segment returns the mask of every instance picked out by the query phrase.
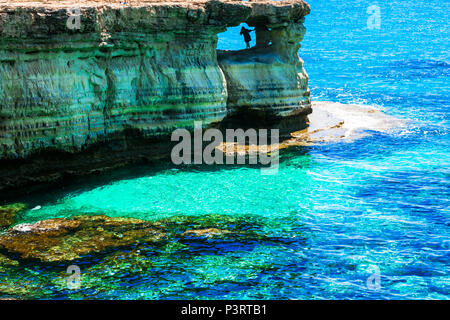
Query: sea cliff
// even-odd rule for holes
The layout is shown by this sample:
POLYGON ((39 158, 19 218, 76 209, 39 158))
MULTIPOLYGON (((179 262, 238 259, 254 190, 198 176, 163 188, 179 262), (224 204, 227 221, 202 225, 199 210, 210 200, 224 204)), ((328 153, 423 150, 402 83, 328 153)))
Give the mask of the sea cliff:
POLYGON ((170 133, 177 128, 192 128, 195 119, 201 121, 204 126, 217 126, 222 122, 243 125, 250 119, 256 124, 294 131, 306 127, 306 117, 311 111, 307 76, 297 52, 304 33, 303 21, 311 8, 302 0, 276 1, 236 1, 226 0, 204 1, 152 1, 39 1, 33 2, 13 1, 0 4, 0 162, 0 191, 5 195, 11 190, 25 187, 102 170, 147 158, 154 158, 164 153, 170 133), (245 22, 256 29, 257 46, 251 49, 238 51, 217 51, 217 34, 245 22))

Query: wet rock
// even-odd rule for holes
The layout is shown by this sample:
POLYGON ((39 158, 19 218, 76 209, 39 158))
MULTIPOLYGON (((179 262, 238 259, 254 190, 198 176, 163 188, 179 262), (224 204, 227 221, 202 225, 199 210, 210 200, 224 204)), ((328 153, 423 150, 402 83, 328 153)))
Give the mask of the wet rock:
POLYGON ((183 236, 194 237, 204 237, 206 238, 219 237, 232 233, 231 231, 227 230, 223 230, 215 228, 210 228, 206 229, 194 229, 188 230, 183 233, 183 236))
POLYGON ((1 254, 0 255, 0 271, 3 272, 7 269, 5 268, 15 267, 19 265, 19 262, 15 260, 10 259, 7 257, 1 254))
POLYGON ((261 153, 269 153, 292 147, 317 145, 323 143, 346 142, 362 138, 368 135, 372 132, 387 132, 405 127, 406 121, 392 117, 371 106, 363 105, 344 104, 324 101, 317 101, 312 103, 312 113, 308 115, 308 122, 309 126, 305 129, 290 133, 290 138, 282 140, 278 143, 265 145, 241 145, 235 142, 221 142, 216 148, 227 155, 253 155, 261 153))
POLYGON ((15 204, 4 206, 0 206, 0 230, 4 228, 6 228, 10 226, 15 222, 16 214, 26 208, 26 205, 21 203, 17 203, 15 204))
POLYGON ((271 241, 270 237, 257 231, 258 222, 246 218, 221 215, 205 215, 203 216, 179 216, 152 222, 130 218, 114 218, 106 216, 75 216, 71 218, 58 218, 45 220, 29 224, 19 224, 10 229, 4 234, 0 236, 0 252, 9 258, 17 260, 33 260, 48 263, 66 262, 84 258, 91 254, 103 253, 109 260, 108 264, 117 262, 126 265, 144 267, 138 263, 139 249, 151 250, 158 249, 170 243, 176 248, 180 246, 185 247, 183 243, 192 240, 199 241, 213 239, 234 239, 258 241, 260 240, 271 241), (120 254, 121 249, 128 247, 136 251, 132 253, 120 254), (113 255, 118 252, 117 256, 113 255))
POLYGON ((0 295, 2 300, 23 300, 43 298, 50 299, 52 291, 45 287, 45 283, 39 281, 35 279, 27 279, 23 277, 13 278, 6 277, 0 280, 0 295))
POLYGON ((232 230, 238 230, 247 229, 259 223, 254 217, 247 217, 218 214, 204 214, 206 215, 192 216, 175 216, 165 219, 159 220, 157 223, 162 226, 173 229, 179 228, 183 232, 192 229, 205 229, 212 228, 232 230))
POLYGON ((59 218, 46 220, 31 224, 24 224, 18 225, 11 229, 4 235, 0 237, 0 250, 19 259, 30 259, 42 262, 58 262, 75 260, 87 255, 106 251, 111 249, 123 247, 141 243, 160 243, 165 237, 165 233, 156 225, 143 220, 128 218, 113 218, 106 216, 77 216, 70 219, 59 218))
POLYGON ((44 233, 48 234, 50 233, 55 236, 63 234, 71 230, 75 230, 80 226, 81 222, 77 220, 69 220, 61 218, 54 219, 50 219, 37 222, 33 224, 28 224, 26 223, 17 225, 11 229, 11 232, 20 233, 32 232, 39 233, 44 233))
POLYGON ((262 240, 269 241, 270 237, 260 232, 261 222, 257 217, 245 216, 235 216, 215 214, 195 216, 177 216, 158 221, 158 223, 173 234, 173 237, 179 237, 182 244, 186 241, 193 240, 199 241, 212 239, 229 240, 229 239, 246 241, 250 240, 255 241, 262 240))
POLYGON ((90 268, 84 273, 88 278, 91 277, 99 276, 104 278, 108 276, 113 276, 117 274, 130 273, 139 273, 153 266, 151 259, 138 249, 133 249, 135 250, 125 251, 121 250, 110 254, 107 256, 99 263, 90 268))

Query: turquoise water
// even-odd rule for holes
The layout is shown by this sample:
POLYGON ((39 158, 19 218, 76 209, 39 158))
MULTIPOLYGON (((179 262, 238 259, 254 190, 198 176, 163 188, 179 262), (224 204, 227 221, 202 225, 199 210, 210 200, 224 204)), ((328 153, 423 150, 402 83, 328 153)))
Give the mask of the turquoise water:
MULTIPOLYGON (((79 290, 69 290, 60 284, 61 273, 67 266, 26 265, 21 270, 7 273, 10 285, 19 283, 27 288, 26 295, 33 298, 182 299, 434 299, 450 298, 449 237, 450 156, 449 121, 449 19, 450 5, 449 1, 331 1, 309 0, 313 11, 306 19, 307 32, 300 51, 310 78, 310 86, 313 100, 375 105, 389 115, 408 120, 408 126, 388 133, 372 132, 361 140, 290 149, 282 152, 279 174, 264 177, 258 168, 230 166, 207 166, 177 167, 167 163, 117 171, 112 177, 93 177, 77 186, 25 199, 31 208, 38 205, 42 208, 22 213, 21 222, 81 214, 105 214, 155 220, 168 217, 219 214, 245 219, 253 230, 266 237, 259 241, 225 240, 186 243, 172 254, 166 254, 161 250, 148 249, 139 259, 152 263, 136 269, 134 264, 83 282, 79 290), (368 29, 366 8, 377 3, 381 12, 380 29, 368 29), (379 286, 367 286, 367 279, 379 274, 379 286)), ((221 37, 218 48, 239 49, 243 42, 235 28, 221 37)), ((80 261, 81 273, 95 274, 95 261, 80 261)), ((0 291, 7 292, 4 285, 0 284, 0 291)))

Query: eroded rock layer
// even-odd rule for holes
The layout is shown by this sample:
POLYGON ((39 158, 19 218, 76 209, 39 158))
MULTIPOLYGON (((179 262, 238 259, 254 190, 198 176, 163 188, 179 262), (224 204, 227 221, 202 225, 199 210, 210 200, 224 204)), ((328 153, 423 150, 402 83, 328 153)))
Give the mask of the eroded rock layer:
MULTIPOLYGON (((302 20, 309 12, 309 6, 301 0, 279 1, 148 1, 133 1, 125 5, 118 1, 41 1, 33 2, 17 1, 0 4, 0 161, 30 158, 50 150, 67 154, 79 154, 94 146, 115 145, 115 151, 125 152, 133 147, 138 155, 143 153, 135 146, 146 139, 166 137, 176 128, 191 128, 196 120, 201 120, 205 126, 220 122, 227 116, 239 117, 239 113, 255 110, 267 118, 289 118, 299 130, 305 124, 305 115, 311 111, 306 72, 297 53, 304 30, 302 20), (217 56, 217 34, 243 22, 257 28, 258 45, 253 49, 228 53, 222 52, 217 56)), ((12 165, 2 165, 0 190, 26 184, 14 169, 27 173, 33 183, 43 180, 34 176, 48 170, 46 181, 52 174, 59 178, 62 174, 48 168, 44 170, 34 162, 32 166, 17 162, 12 165)), ((129 161, 125 157, 109 158, 110 149, 90 156, 100 169, 103 158, 108 166, 129 161)), ((63 166, 68 173, 72 168, 68 159, 63 166)), ((81 172, 94 166, 87 163, 81 172)))
POLYGON ((298 56, 299 44, 306 30, 301 23, 292 23, 280 26, 267 24, 261 25, 256 24, 256 46, 250 49, 235 51, 219 51, 218 58, 219 64, 225 75, 228 95, 227 106, 229 113, 241 119, 243 114, 248 115, 248 119, 243 119, 252 127, 256 127, 258 123, 252 123, 251 118, 265 126, 270 126, 271 122, 275 128, 285 129, 289 132, 301 129, 301 124, 306 122, 306 117, 311 111, 310 93, 308 87, 308 77, 303 66, 303 62, 298 56))

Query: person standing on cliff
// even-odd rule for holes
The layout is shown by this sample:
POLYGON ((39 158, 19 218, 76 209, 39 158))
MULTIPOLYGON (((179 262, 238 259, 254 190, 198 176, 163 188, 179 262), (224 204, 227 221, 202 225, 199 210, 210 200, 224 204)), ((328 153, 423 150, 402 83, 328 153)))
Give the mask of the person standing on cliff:
POLYGON ((250 48, 250 43, 251 39, 250 32, 255 31, 253 28, 253 30, 247 29, 244 27, 242 27, 240 32, 241 33, 239 34, 244 36, 244 41, 246 42, 247 48, 250 48))

